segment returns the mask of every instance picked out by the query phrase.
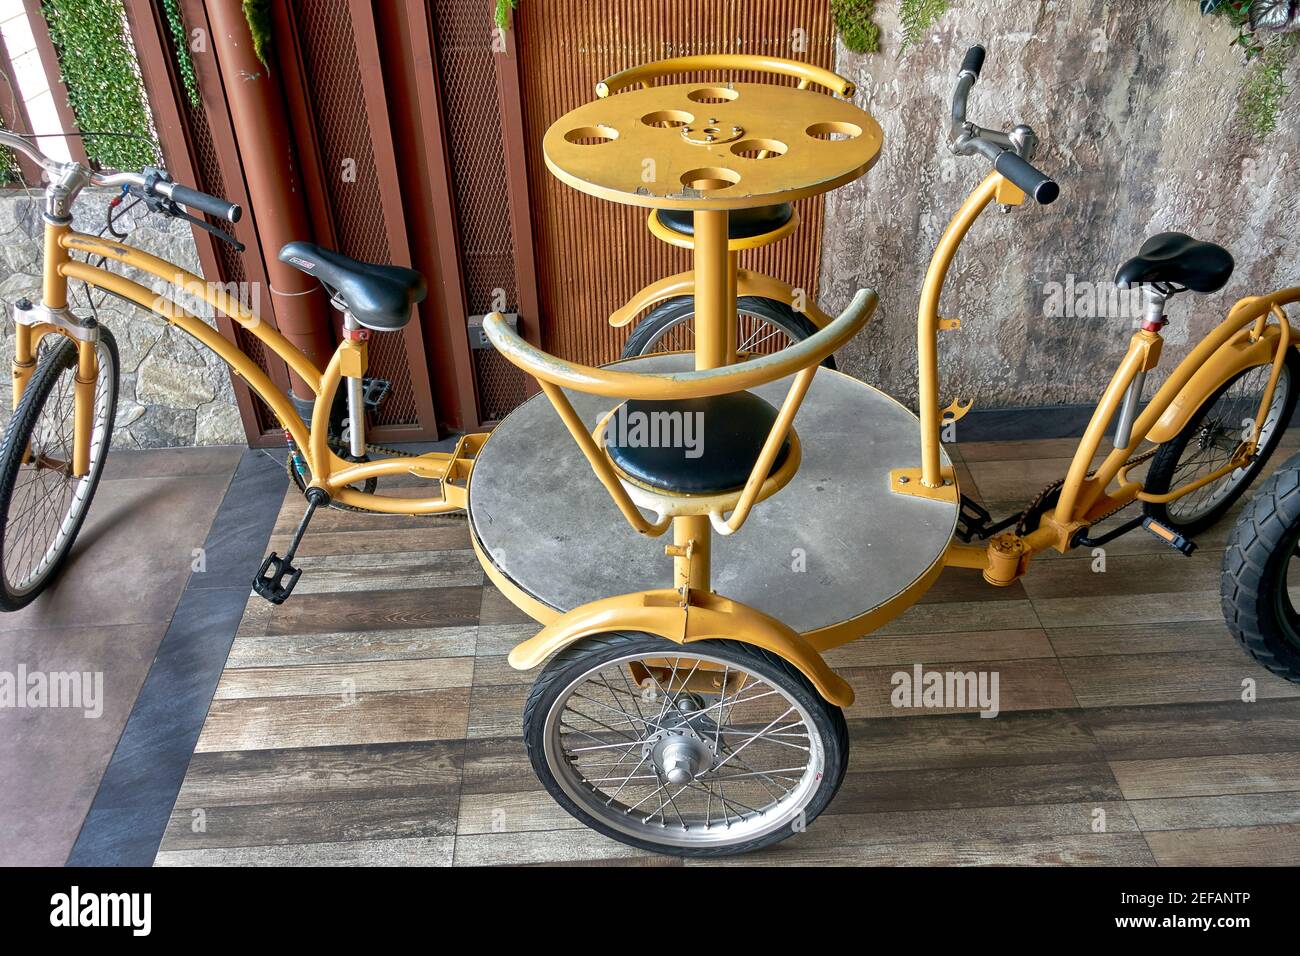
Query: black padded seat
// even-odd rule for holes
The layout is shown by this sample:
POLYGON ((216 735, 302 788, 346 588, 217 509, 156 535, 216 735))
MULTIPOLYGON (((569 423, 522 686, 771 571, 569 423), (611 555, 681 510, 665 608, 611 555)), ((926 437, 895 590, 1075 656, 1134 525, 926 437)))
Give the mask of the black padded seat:
POLYGON ((1147 283, 1173 283, 1199 293, 1210 293, 1219 290, 1227 283, 1233 272, 1234 260, 1228 251, 1217 244, 1199 241, 1182 233, 1168 232, 1149 237, 1140 248, 1139 254, 1122 265, 1116 274, 1116 284, 1125 287, 1147 283))
MULTIPOLYGON (((752 238, 777 230, 789 222, 793 215, 793 208, 789 203, 776 205, 730 210, 728 218, 728 238, 732 240, 752 238)), ((662 225, 672 231, 685 236, 694 236, 694 219, 692 210, 658 209, 655 214, 662 225)))
MULTIPOLYGON (((610 458, 619 470, 638 483, 670 493, 703 495, 727 493, 744 487, 777 415, 777 408, 753 393, 744 391, 706 398, 666 401, 629 400, 609 419, 605 442, 610 458), (639 421, 643 430, 639 436, 635 430, 639 421)), ((770 471, 775 472, 787 458, 790 444, 787 436, 770 471)))
POLYGON ((352 315, 364 327, 378 331, 392 331, 400 329, 409 322, 414 306, 426 297, 426 284, 422 275, 414 270, 391 265, 367 263, 318 246, 310 242, 296 241, 287 244, 280 250, 279 259, 317 278, 342 297, 352 315))

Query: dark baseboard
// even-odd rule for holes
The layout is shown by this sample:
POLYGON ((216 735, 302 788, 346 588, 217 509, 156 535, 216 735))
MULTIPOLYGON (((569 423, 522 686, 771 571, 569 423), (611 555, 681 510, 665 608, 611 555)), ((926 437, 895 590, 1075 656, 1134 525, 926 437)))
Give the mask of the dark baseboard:
POLYGON ((1048 439, 1078 437, 1082 435, 1093 412, 1094 405, 1064 405, 984 409, 974 408, 954 426, 956 442, 1048 439))

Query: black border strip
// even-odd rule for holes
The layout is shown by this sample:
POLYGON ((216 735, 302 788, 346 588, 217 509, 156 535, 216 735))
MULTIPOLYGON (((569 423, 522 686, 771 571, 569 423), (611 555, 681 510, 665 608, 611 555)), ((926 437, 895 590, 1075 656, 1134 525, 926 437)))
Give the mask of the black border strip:
POLYGON ((250 594, 252 579, 261 562, 286 491, 287 476, 282 463, 261 450, 247 450, 239 462, 204 542, 206 570, 192 573, 139 694, 68 859, 69 866, 152 866, 250 594))

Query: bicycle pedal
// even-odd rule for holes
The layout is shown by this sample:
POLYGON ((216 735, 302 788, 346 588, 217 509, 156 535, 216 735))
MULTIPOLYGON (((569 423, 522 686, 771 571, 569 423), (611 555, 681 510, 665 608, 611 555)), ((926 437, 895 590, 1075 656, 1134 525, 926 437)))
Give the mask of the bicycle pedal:
POLYGON ((385 379, 366 377, 363 381, 363 405, 367 411, 374 413, 391 392, 391 381, 385 379))
POLYGON ((983 532, 992 522, 992 515, 979 504, 962 494, 960 501, 957 526, 955 530, 956 537, 969 544, 974 537, 984 538, 983 532))
POLYGON ((322 488, 310 487, 305 492, 308 504, 305 512, 296 529, 283 558, 274 551, 264 560, 252 584, 254 592, 271 603, 278 605, 283 603, 293 591, 303 572, 291 563, 317 507, 329 504, 329 495, 322 488))
POLYGON ((1147 515, 1142 522, 1142 527, 1173 549, 1186 556, 1190 556, 1197 548, 1196 542, 1184 536, 1151 517, 1147 515))
POLYGON ((286 559, 273 552, 263 562, 253 582, 253 591, 272 604, 281 605, 292 593, 302 573, 301 569, 295 567, 286 559))

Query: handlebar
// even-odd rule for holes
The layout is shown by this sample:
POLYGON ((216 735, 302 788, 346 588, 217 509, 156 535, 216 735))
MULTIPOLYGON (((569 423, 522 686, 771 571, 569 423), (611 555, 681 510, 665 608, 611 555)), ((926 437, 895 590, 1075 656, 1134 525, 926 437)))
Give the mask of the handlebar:
POLYGON ((195 209, 231 223, 237 223, 242 215, 242 207, 223 198, 207 194, 183 185, 160 179, 154 186, 155 190, 169 199, 191 209, 195 209))
POLYGON ((968 49, 965 55, 959 75, 969 73, 977 80, 979 76, 985 59, 986 51, 981 45, 975 45, 968 49))
POLYGON ((1039 139, 1030 126, 1021 124, 1006 132, 982 127, 967 120, 966 115, 969 94, 979 77, 985 60, 985 49, 976 44, 966 51, 959 74, 952 107, 951 133, 954 138, 950 147, 956 155, 981 155, 990 161, 996 171, 1042 205, 1050 204, 1058 198, 1060 191, 1059 185, 1031 163, 1039 139))
POLYGON ((238 222, 243 210, 238 204, 171 181, 164 170, 153 169, 137 172, 88 170, 75 163, 64 163, 47 156, 25 137, 11 131, 0 129, 0 146, 6 146, 26 156, 46 173, 52 185, 60 185, 69 190, 69 201, 74 193, 87 184, 108 187, 128 186, 136 188, 147 198, 159 197, 233 223, 238 222))

